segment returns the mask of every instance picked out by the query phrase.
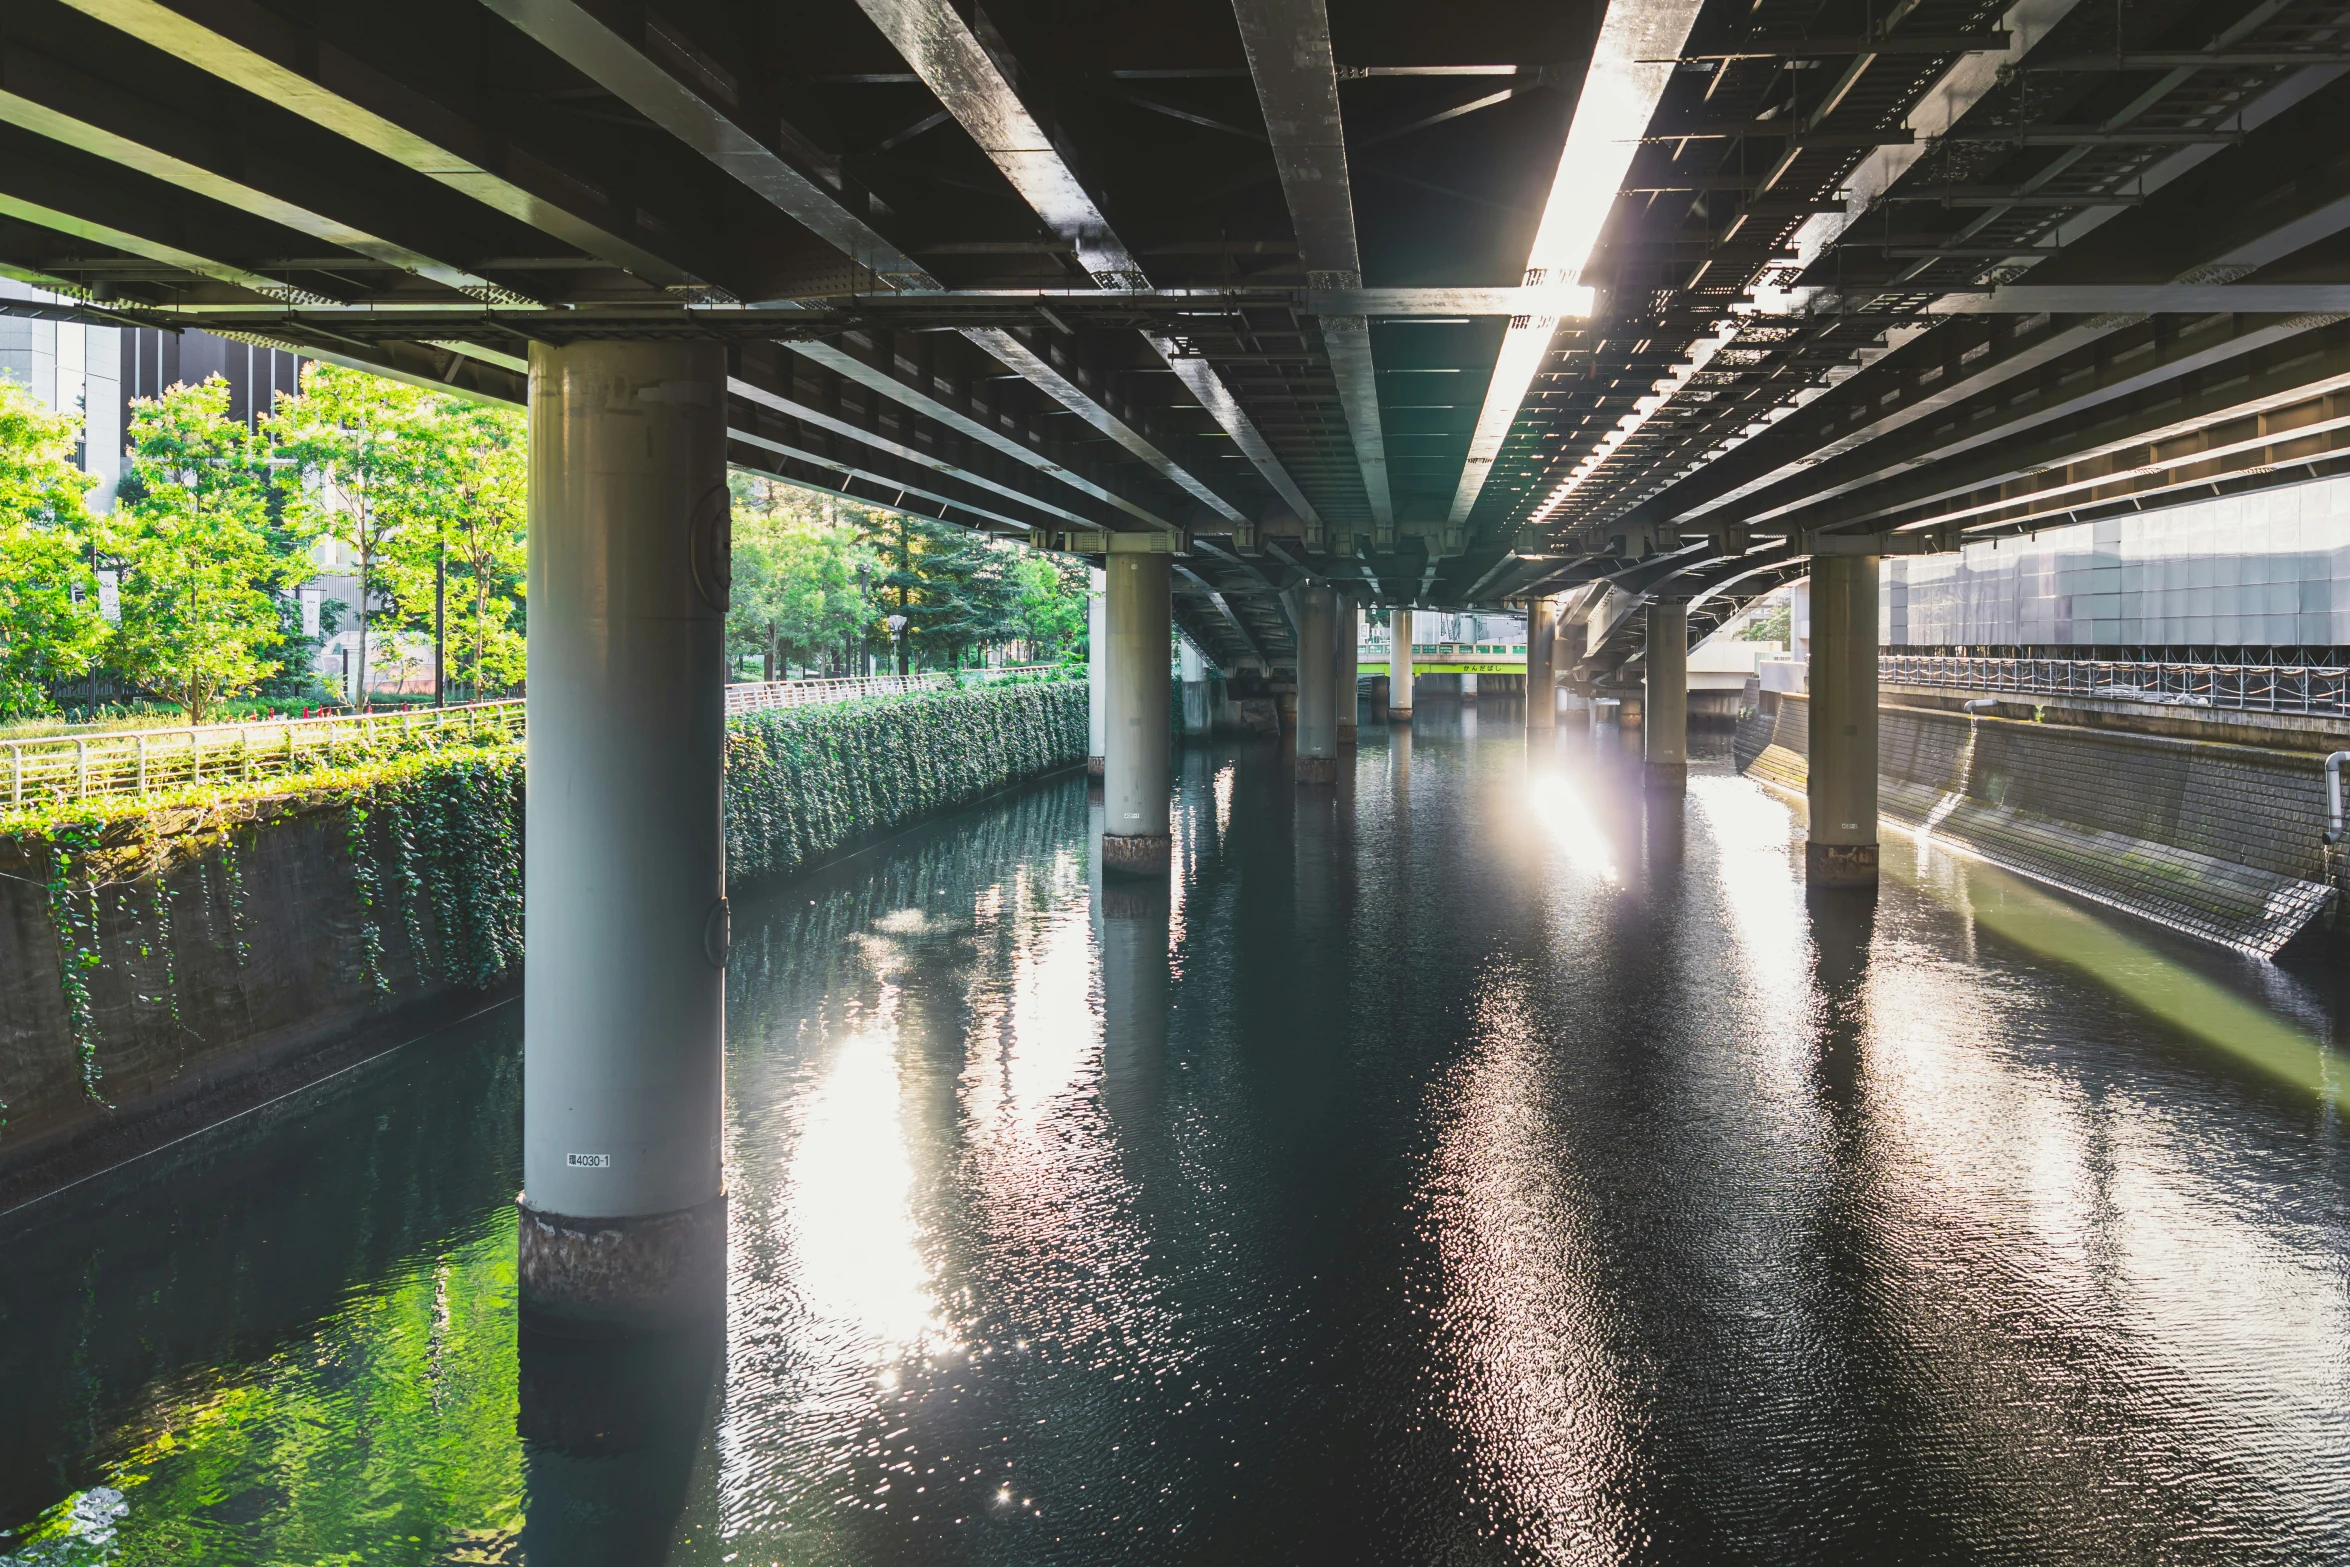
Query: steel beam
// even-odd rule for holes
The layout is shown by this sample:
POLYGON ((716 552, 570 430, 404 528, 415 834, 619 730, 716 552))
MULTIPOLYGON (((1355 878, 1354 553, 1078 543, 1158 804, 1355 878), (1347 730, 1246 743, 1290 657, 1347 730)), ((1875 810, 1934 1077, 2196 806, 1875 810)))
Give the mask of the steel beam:
MULTIPOLYGON (((1234 9, 1308 280, 1321 290, 1361 290, 1362 277, 1335 64, 1325 0, 1235 0, 1234 9)), ((1365 314, 1323 314, 1322 335, 1372 517, 1375 541, 1384 546, 1393 542, 1395 519, 1374 359, 1365 314)))
POLYGON ((1097 529, 1104 526, 1100 520, 1066 509, 872 431, 740 378, 729 379, 728 392, 811 426, 889 454, 916 465, 1000 495, 1086 528, 1097 529))
MULTIPOLYGON (((1099 287, 1111 291, 1148 290, 1150 280, 965 19, 947 0, 859 0, 860 6, 1046 226, 1071 244, 1080 262, 1099 287)), ((1145 339, 1232 439, 1267 483, 1311 525, 1321 520, 1211 366, 1183 353, 1170 337, 1145 332, 1145 339)))
POLYGON ((168 54, 660 288, 693 289, 705 286, 694 273, 577 211, 571 203, 541 193, 455 149, 447 133, 461 117, 400 88, 307 33, 278 28, 260 7, 239 10, 207 5, 202 22, 163 0, 61 0, 70 6, 168 54))
POLYGON ((1179 531, 1177 524, 1073 470, 1048 455, 947 405, 934 395, 907 385, 886 368, 873 365, 835 344, 823 342, 791 342, 783 347, 853 382, 888 397, 965 436, 1029 466, 1148 525, 1168 531, 1179 531))

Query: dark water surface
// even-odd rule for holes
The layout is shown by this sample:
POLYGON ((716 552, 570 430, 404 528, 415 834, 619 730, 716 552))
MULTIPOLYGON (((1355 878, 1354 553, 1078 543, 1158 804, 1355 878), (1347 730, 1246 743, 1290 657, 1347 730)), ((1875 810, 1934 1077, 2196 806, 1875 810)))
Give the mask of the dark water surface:
POLYGON ((733 1297, 724 1336, 618 1352, 518 1337, 512 1303, 520 1019, 512 1010, 0 1223, 0 1526, 0 1563, 669 1563, 2336 1562, 2350 1560, 2350 1190, 2334 980, 2207 953, 1934 851, 1890 843, 1879 897, 1806 907, 1790 807, 1708 762, 1680 801, 1644 801, 1621 751, 1572 728, 1531 759, 1513 709, 1429 710, 1409 738, 1371 727, 1339 793, 1300 791, 1268 746, 1185 752, 1172 894, 1100 887, 1081 781, 1013 795, 738 908, 729 1060, 733 1297))

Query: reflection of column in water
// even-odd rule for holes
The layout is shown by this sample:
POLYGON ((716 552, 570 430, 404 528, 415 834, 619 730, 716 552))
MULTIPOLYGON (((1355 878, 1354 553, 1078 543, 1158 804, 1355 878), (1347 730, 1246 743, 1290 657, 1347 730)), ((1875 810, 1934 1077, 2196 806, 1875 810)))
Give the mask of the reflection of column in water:
POLYGON ((1641 805, 1644 811, 1644 859, 1647 881, 1652 887, 1676 883, 1682 869, 1685 845, 1685 793, 1646 789, 1641 805))
POLYGON ((1395 796, 1399 804, 1408 798, 1412 753, 1412 732, 1409 727, 1398 725, 1390 729, 1390 772, 1395 796))
POLYGON ((1876 905, 1875 888, 1814 889, 1807 898, 1814 959, 1815 1017, 1814 1076, 1823 1106, 1843 1129, 1854 1130, 1858 1113, 1863 1049, 1869 1029, 1868 964, 1876 905))
POLYGON ((524 1561, 578 1567, 656 1567, 664 1561, 686 1503, 723 1345, 723 1332, 715 1327, 671 1334, 593 1340, 556 1337, 526 1327, 519 1332, 519 1432, 525 1444, 524 1561))
POLYGON ((1171 983, 1169 943, 1171 893, 1167 884, 1120 879, 1109 883, 1104 893, 1099 924, 1103 1007, 1102 1101, 1113 1119, 1128 1133, 1144 1131, 1155 1119, 1161 1102, 1171 983))
MULTIPOLYGON (((1461 737, 1465 740, 1474 740, 1478 733, 1478 708, 1464 698, 1464 703, 1460 711, 1459 720, 1461 737)), ((1464 680, 1474 678, 1465 675, 1464 680)))

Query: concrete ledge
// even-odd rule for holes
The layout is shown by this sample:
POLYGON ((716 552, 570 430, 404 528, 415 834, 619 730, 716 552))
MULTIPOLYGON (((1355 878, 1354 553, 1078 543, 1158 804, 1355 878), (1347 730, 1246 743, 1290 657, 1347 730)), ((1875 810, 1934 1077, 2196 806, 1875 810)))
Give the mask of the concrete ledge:
POLYGON ((518 1199, 518 1281, 521 1305, 532 1325, 544 1332, 590 1337, 673 1331, 718 1317, 723 1312, 727 1250, 727 1200, 723 1194, 687 1210, 648 1216, 584 1218, 542 1212, 530 1206, 526 1194, 518 1199))

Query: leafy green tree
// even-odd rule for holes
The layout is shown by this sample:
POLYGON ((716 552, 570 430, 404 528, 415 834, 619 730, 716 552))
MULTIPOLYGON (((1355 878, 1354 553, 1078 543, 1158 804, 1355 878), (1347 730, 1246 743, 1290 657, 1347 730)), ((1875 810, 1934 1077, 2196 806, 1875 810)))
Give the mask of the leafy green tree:
POLYGON ((84 498, 92 481, 72 464, 79 427, 72 416, 48 413, 19 383, 0 378, 0 712, 18 716, 49 711, 53 685, 88 672, 105 629, 96 612, 95 580, 87 558, 90 524, 84 498))
POLYGON ((1018 586, 1017 616, 1023 638, 1029 645, 1030 657, 1039 662, 1056 662, 1074 649, 1081 649, 1087 630, 1089 575, 1082 561, 1030 550, 1020 555, 1012 570, 1018 586))
POLYGON ((299 509, 315 527, 350 550, 356 581, 358 706, 366 707, 370 635, 378 609, 400 610, 393 596, 394 560, 404 544, 413 549, 415 532, 433 530, 431 488, 441 473, 430 431, 435 395, 371 373, 315 362, 304 371, 301 394, 286 401, 269 423, 280 452, 296 466, 303 479, 299 509))
POLYGON ((524 603, 527 532, 527 421, 522 411, 449 397, 422 400, 407 427, 410 457, 377 492, 377 505, 398 519, 383 535, 383 577, 395 617, 407 629, 429 633, 433 627, 436 575, 445 565, 445 682, 476 695, 486 688, 509 688, 522 682, 525 664, 524 603))
POLYGON ((737 473, 734 484, 734 554, 728 643, 731 654, 776 652, 785 662, 847 666, 855 648, 861 646, 874 619, 859 573, 870 574, 872 563, 854 527, 837 520, 837 503, 754 475, 737 473))
POLYGON ((283 595, 308 574, 310 534, 282 505, 268 442, 231 412, 229 384, 216 376, 199 387, 173 386, 161 399, 134 404, 130 479, 118 492, 118 508, 96 528, 100 554, 118 568, 119 622, 105 644, 107 661, 120 673, 200 723, 220 700, 252 689, 277 668, 271 657, 284 638, 283 595))

